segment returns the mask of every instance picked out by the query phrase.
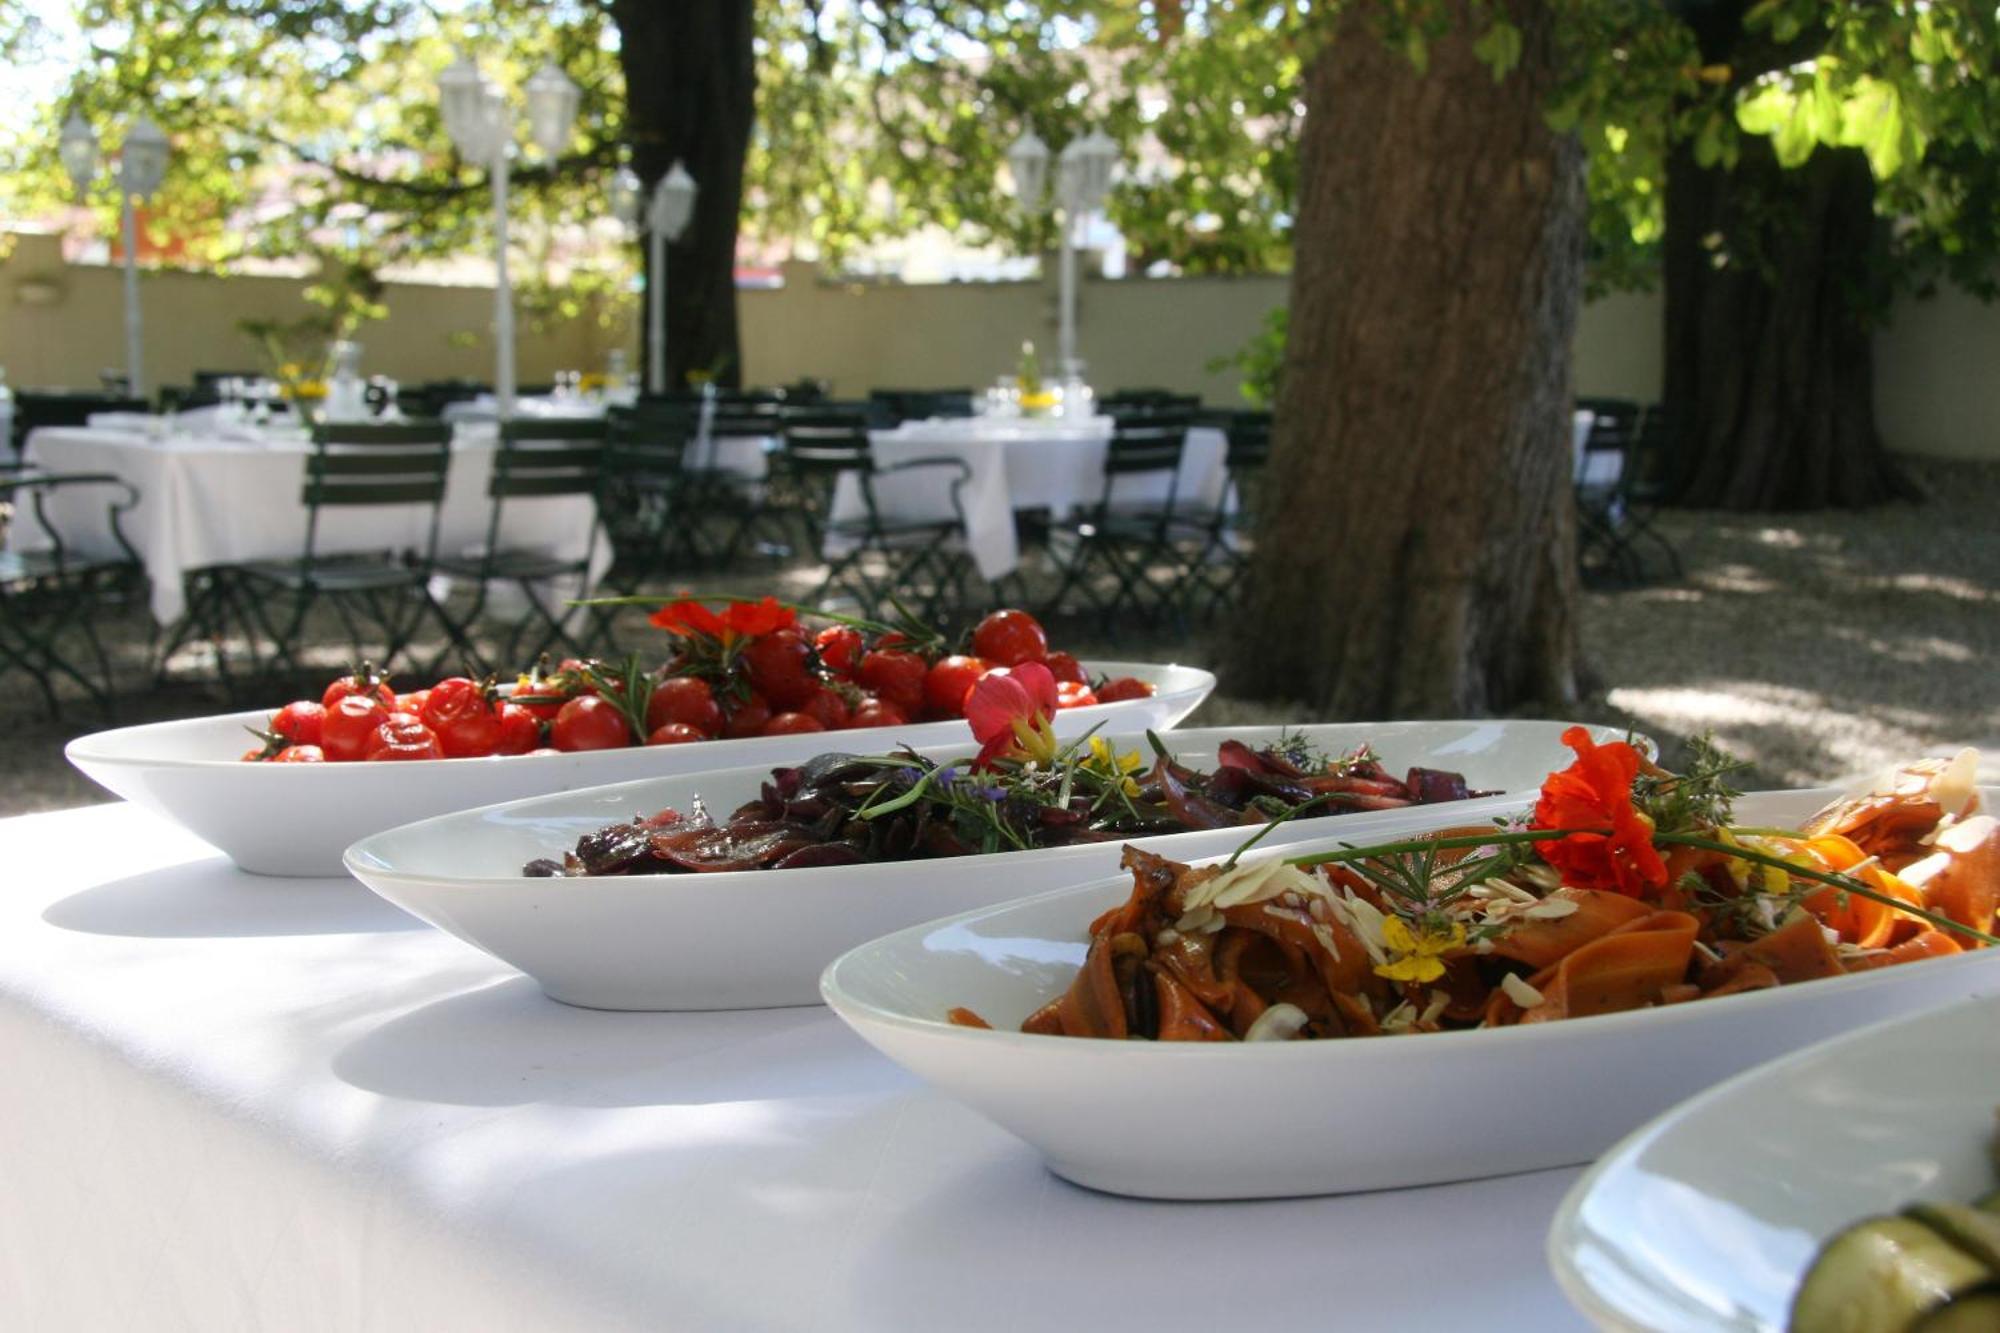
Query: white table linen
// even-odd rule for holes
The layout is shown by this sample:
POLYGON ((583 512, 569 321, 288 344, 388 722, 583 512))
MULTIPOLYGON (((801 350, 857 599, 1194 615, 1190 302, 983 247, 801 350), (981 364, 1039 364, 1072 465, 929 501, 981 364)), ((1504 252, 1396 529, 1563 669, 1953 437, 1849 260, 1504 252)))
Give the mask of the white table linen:
MULTIPOLYGON (((85 427, 37 429, 26 442, 25 457, 55 472, 111 472, 134 484, 140 502, 121 519, 122 531, 138 553, 150 578, 152 614, 164 625, 185 613, 184 575, 206 567, 257 559, 296 558, 302 551, 307 513, 300 495, 309 443, 301 436, 278 435, 251 441, 179 434, 161 436, 85 427)), ((492 425, 469 424, 456 429, 439 530, 439 554, 474 554, 485 542, 492 508, 488 490, 498 433, 492 425)), ((501 538, 508 546, 544 550, 566 559, 580 558, 589 546, 592 582, 610 566, 611 550, 601 535, 592 547, 596 501, 584 495, 509 499, 501 538)), ((419 506, 323 510, 318 549, 330 553, 401 547, 423 549, 428 512, 419 506)), ((107 519, 106 494, 95 488, 69 488, 52 497, 48 515, 68 544, 89 555, 117 554, 107 519)), ((46 537, 31 520, 17 520, 9 532, 9 543, 29 548, 46 537)))
MULTIPOLYGON (((1048 508, 1058 519, 1097 502, 1103 492, 1105 450, 1113 429, 1110 417, 1082 419, 992 418, 933 419, 870 433, 877 470, 921 459, 950 457, 965 462, 971 471, 961 490, 969 553, 982 576, 993 581, 1014 570, 1021 562, 1013 515, 1017 509, 1048 508)), ((1214 511, 1228 496, 1227 447, 1223 432, 1210 426, 1190 430, 1174 486, 1177 505, 1192 512, 1214 511)), ((885 520, 950 518, 949 476, 942 468, 876 477, 873 487, 885 520)), ((1164 478, 1135 475, 1118 479, 1114 502, 1160 504, 1168 497, 1164 478)), ((840 477, 832 503, 832 520, 847 523, 866 516, 859 480, 851 475, 840 477)))
MULTIPOLYGON (((560 396, 546 395, 518 396, 515 401, 515 411, 519 417, 561 420, 569 419, 590 420, 604 417, 608 400, 595 394, 560 396)), ((440 418, 448 423, 495 423, 498 418, 498 400, 491 394, 482 394, 471 398, 447 404, 441 409, 440 418)))
MULTIPOLYGON (((0 1210, 0 1302, 12 1327, 175 1329, 728 1329, 733 1330, 1394 1328, 1580 1330, 1543 1266, 1542 1236, 1573 1170, 1342 1198, 1234 1204, 1150 1204, 1094 1194, 1055 1180, 1020 1141, 900 1072, 821 1009, 672 1015, 569 1010, 486 956, 401 914, 350 881, 260 881, 144 811, 120 804, 0 820, 10 891, 0 897, 0 1034, 12 1072, 0 1082, 0 1130, 11 1150, 0 1210)), ((1328 1107, 1328 1132, 1368 1133, 1328 1107)), ((1229 1126, 1191 1126, 1190 1151, 1229 1126)))

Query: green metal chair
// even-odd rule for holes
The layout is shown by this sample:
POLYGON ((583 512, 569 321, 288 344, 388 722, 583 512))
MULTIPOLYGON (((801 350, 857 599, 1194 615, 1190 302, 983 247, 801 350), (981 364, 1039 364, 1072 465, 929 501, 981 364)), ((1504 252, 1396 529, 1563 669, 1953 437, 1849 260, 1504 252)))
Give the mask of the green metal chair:
POLYGON ((307 513, 302 554, 296 559, 254 561, 210 571, 217 594, 210 614, 238 620, 250 634, 252 661, 259 673, 300 673, 309 613, 324 603, 337 616, 351 646, 353 660, 369 659, 389 665, 402 655, 427 618, 436 621, 454 640, 462 633, 430 593, 429 582, 435 570, 439 517, 451 455, 449 427, 439 421, 395 424, 329 423, 315 427, 300 494, 307 513), (417 544, 358 552, 327 553, 320 548, 321 529, 327 512, 386 506, 413 508, 420 514, 422 535, 417 544), (260 662, 254 641, 261 636, 272 645, 260 662))
POLYGON ((701 550, 696 522, 687 503, 685 457, 698 425, 698 407, 688 401, 654 400, 611 411, 601 463, 598 502, 600 518, 613 549, 613 564, 604 581, 609 588, 629 594, 657 578, 697 565, 701 550))
POLYGON ((1050 614, 1063 614, 1072 591, 1090 604, 1107 630, 1114 627, 1124 607, 1149 619, 1163 616, 1184 627, 1185 555, 1177 548, 1189 529, 1177 507, 1179 471, 1192 418, 1184 414, 1153 412, 1118 419, 1106 447, 1103 486, 1098 500, 1081 519, 1052 533, 1051 548, 1067 547, 1068 556, 1059 558, 1063 576, 1051 603, 1050 614), (1146 495, 1134 498, 1131 483, 1144 479, 1146 495), (1109 577, 1110 593, 1100 591, 1099 581, 1109 577), (1150 494, 1163 489, 1163 499, 1150 494))
POLYGON ((1258 483, 1270 453, 1272 416, 1269 412, 1241 411, 1218 414, 1212 421, 1225 434, 1227 482, 1220 503, 1210 512, 1177 514, 1176 523, 1183 527, 1193 553, 1187 567, 1190 591, 1197 589, 1206 594, 1206 614, 1215 615, 1231 604, 1241 585, 1249 560, 1249 538, 1256 517, 1258 483))
POLYGON ((119 519, 139 501, 138 492, 128 481, 109 473, 52 473, 31 471, 0 476, 0 503, 15 531, 11 550, 0 551, 0 673, 14 669, 33 677, 53 716, 62 711, 55 684, 62 679, 78 685, 98 704, 109 708, 114 694, 113 668, 97 628, 102 615, 145 585, 143 565, 122 531, 119 519), (93 555, 66 542, 49 512, 49 502, 61 492, 101 487, 107 489, 108 525, 115 548, 93 555), (89 660, 79 662, 68 646, 78 639, 89 660), (30 526, 41 534, 39 539, 22 540, 30 526))
POLYGON ((488 487, 491 506, 485 540, 476 555, 438 557, 436 572, 474 583, 473 602, 462 614, 449 617, 454 647, 483 671, 512 670, 559 646, 570 656, 587 656, 603 619, 591 616, 592 629, 578 636, 567 626, 571 613, 558 602, 560 584, 572 583, 577 599, 589 595, 590 557, 602 524, 595 511, 608 431, 607 422, 594 420, 515 420, 502 423, 488 487), (508 546, 505 525, 509 503, 556 497, 590 497, 593 509, 589 538, 580 557, 558 556, 545 549, 508 546), (480 650, 472 632, 489 609, 489 593, 497 585, 512 586, 521 596, 523 615, 513 620, 497 661, 480 650))

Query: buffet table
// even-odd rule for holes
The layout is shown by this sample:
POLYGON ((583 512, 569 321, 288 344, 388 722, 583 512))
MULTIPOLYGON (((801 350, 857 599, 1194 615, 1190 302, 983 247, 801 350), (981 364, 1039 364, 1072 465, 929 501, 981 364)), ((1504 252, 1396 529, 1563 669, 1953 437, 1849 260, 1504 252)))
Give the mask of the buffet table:
MULTIPOLYGON (((877 1056, 823 1008, 662 1016, 574 1010, 546 1000, 528 980, 343 880, 275 881, 242 874, 191 836, 128 805, 115 804, 0 820, 9 891, 0 900, 1 1134, 12 1147, 0 1212, 0 1303, 13 1327, 176 1329, 984 1329, 1581 1329, 1547 1273, 1541 1242, 1571 1170, 1376 1195, 1244 1204, 1155 1204, 1093 1194, 1049 1176, 1030 1149, 877 1056)), ((1189 1151, 1230 1127, 1189 1125, 1189 1151)), ((1367 1133, 1328 1107, 1328 1133, 1367 1133)))
MULTIPOLYGON (((184 576, 201 568, 256 559, 296 558, 302 550, 307 513, 300 494, 308 445, 304 432, 280 427, 261 433, 247 428, 223 435, 87 427, 40 429, 28 436, 25 459, 55 472, 112 472, 138 488, 140 502, 121 519, 121 528, 147 569, 153 615, 162 624, 174 623, 186 610, 184 576)), ((497 428, 491 424, 463 424, 454 431, 453 458, 440 515, 438 552, 442 555, 470 554, 486 541, 491 509, 487 488, 497 447, 497 428)), ((544 549, 561 558, 577 559, 592 539, 595 500, 581 495, 509 500, 505 513, 504 541, 510 546, 544 549)), ((327 510, 321 518, 320 548, 328 552, 398 547, 422 549, 429 511, 409 506, 327 510)), ((67 542, 89 555, 116 555, 101 488, 75 488, 52 499, 48 516, 67 542)), ((592 552, 592 580, 609 568, 610 546, 600 535, 592 552)), ((30 543, 40 536, 33 522, 19 522, 9 540, 30 543)))

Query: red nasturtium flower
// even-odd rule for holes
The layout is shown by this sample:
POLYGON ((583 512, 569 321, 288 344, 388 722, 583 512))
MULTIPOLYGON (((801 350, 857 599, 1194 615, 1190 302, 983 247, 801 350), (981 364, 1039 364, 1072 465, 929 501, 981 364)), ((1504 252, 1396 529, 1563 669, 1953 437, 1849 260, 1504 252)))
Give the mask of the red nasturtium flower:
POLYGON ((1667 869, 1652 842, 1652 823, 1634 809, 1631 790, 1641 758, 1629 743, 1620 741, 1597 745, 1583 727, 1571 727, 1560 736, 1563 743, 1576 751, 1577 759, 1570 767, 1547 777, 1534 810, 1532 829, 1579 829, 1565 837, 1537 844, 1540 857, 1562 872, 1565 884, 1575 887, 1606 890, 1637 897, 1644 888, 1664 886, 1667 869))
POLYGON ((763 636, 797 624, 797 611, 768 595, 757 603, 730 603, 720 615, 694 599, 683 599, 656 610, 649 619, 653 626, 684 637, 699 636, 717 640, 726 648, 738 640, 763 636))
POLYGON ((989 671, 974 684, 965 699, 964 713, 981 748, 974 767, 987 767, 994 758, 1005 757, 1051 762, 1059 746, 1050 722, 1060 706, 1055 678, 1045 666, 1032 662, 989 671))

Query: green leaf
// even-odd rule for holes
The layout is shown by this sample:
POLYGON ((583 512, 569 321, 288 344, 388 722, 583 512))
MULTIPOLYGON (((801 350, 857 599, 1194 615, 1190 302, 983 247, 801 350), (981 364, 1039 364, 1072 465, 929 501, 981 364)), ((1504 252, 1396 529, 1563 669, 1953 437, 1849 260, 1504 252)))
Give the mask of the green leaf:
POLYGON ((1424 36, 1420 31, 1413 29, 1405 36, 1404 43, 1405 56, 1420 75, 1428 71, 1428 45, 1424 36))
POLYGON ((1472 48, 1473 54, 1490 69, 1496 81, 1500 80, 1518 64, 1522 51, 1522 37, 1519 29, 1506 21, 1496 21, 1477 39, 1472 48))

